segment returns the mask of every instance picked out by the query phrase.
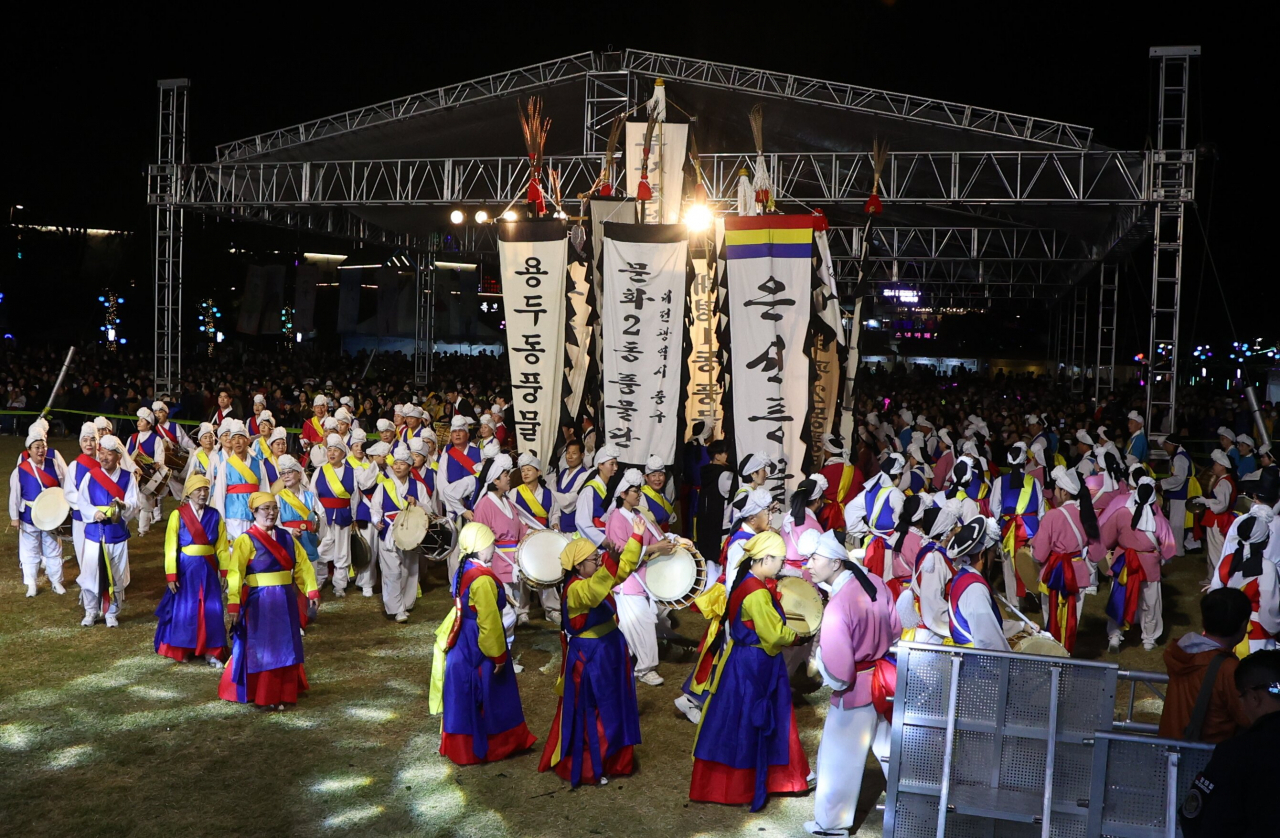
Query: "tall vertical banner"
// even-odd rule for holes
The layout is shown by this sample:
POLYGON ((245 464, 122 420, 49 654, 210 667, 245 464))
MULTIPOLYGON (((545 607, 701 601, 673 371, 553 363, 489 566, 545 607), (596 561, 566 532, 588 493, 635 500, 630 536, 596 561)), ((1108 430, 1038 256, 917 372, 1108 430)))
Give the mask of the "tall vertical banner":
MULTIPOLYGON (((683 172, 687 150, 688 124, 658 122, 649 146, 648 178, 654 198, 644 203, 645 223, 673 224, 679 222, 682 202, 683 172)), ((635 196, 643 168, 644 140, 648 122, 629 122, 625 125, 627 186, 628 193, 635 196)))
POLYGON ((595 295, 589 277, 588 264, 583 260, 570 262, 568 266, 568 276, 566 338, 566 352, 567 358, 566 377, 567 387, 564 398, 569 417, 576 422, 580 412, 584 394, 588 385, 588 371, 592 364, 595 295))
POLYGON ((814 470, 821 468, 826 458, 822 436, 827 433, 842 435, 841 420, 844 345, 845 337, 842 329, 841 314, 826 230, 816 230, 815 235, 815 252, 813 257, 819 282, 813 284, 813 320, 810 335, 811 344, 809 350, 812 367, 812 390, 810 419, 809 468, 814 470))
POLYGON ((303 264, 298 267, 295 282, 294 327, 296 331, 306 334, 315 330, 314 316, 316 303, 317 287, 320 277, 320 266, 313 264, 303 264))
POLYGON ((668 466, 674 463, 678 433, 688 253, 687 231, 683 224, 626 224, 609 222, 604 225, 602 270, 603 396, 606 440, 622 449, 622 462, 640 464, 655 454, 668 466))
POLYGON ((686 395, 686 440, 692 436, 693 422, 702 421, 709 426, 708 440, 721 438, 721 405, 722 387, 719 356, 717 294, 715 273, 717 266, 714 247, 708 246, 692 258, 693 279, 690 285, 688 325, 690 342, 690 351, 688 359, 688 387, 686 395))
POLYGON ((725 252, 727 301, 732 342, 731 363, 733 429, 737 457, 760 452, 776 461, 769 478, 774 495, 782 500, 801 478, 806 453, 807 421, 810 392, 810 365, 805 350, 811 312, 812 288, 813 217, 767 215, 725 218, 725 252))
POLYGON ((559 220, 500 222, 498 246, 506 326, 507 352, 511 374, 515 427, 515 447, 521 452, 531 451, 547 464, 559 433, 565 365, 565 319, 568 245, 565 222, 559 220))
MULTIPOLYGON (((635 222, 635 201, 630 198, 604 197, 595 196, 590 200, 589 251, 590 280, 592 284, 596 305, 600 306, 603 295, 601 281, 602 243, 604 235, 604 224, 611 221, 616 222, 631 223, 635 222)), ((594 319, 591 353, 594 357, 597 370, 603 370, 603 339, 601 318, 597 315, 594 319)), ((596 416, 595 421, 598 426, 601 417, 596 416)))
POLYGON ((336 332, 347 333, 355 332, 358 326, 360 309, 360 300, 363 268, 353 268, 339 271, 339 294, 336 332))

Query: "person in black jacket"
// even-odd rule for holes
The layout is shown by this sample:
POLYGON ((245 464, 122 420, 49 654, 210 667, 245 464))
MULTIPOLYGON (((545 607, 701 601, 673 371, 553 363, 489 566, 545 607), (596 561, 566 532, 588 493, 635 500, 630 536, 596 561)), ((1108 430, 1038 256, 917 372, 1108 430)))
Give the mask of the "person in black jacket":
POLYGON ((1180 809, 1180 820, 1185 838, 1217 836, 1236 838, 1262 838, 1276 835, 1280 827, 1275 799, 1276 789, 1280 787, 1280 764, 1275 757, 1280 751, 1280 649, 1254 652, 1240 663, 1235 672, 1235 683, 1245 715, 1251 720, 1251 726, 1245 731, 1217 745, 1210 762, 1196 778, 1180 809))
POLYGON ((696 546, 700 554, 710 561, 719 561, 721 543, 725 534, 723 526, 724 510, 728 497, 721 485, 721 475, 731 475, 733 469, 728 463, 728 446, 724 440, 716 440, 706 447, 710 462, 702 467, 700 481, 701 490, 698 501, 696 546))
POLYGON ((1272 449, 1271 443, 1265 443, 1256 450, 1259 458, 1260 469, 1239 482, 1239 493, 1255 498, 1269 505, 1275 505, 1280 499, 1280 466, 1277 465, 1275 453, 1272 449))

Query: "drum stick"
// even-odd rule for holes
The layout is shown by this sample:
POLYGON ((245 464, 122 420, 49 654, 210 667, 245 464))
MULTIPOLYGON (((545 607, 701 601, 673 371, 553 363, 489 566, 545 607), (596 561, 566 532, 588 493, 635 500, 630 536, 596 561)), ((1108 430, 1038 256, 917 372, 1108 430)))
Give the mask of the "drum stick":
POLYGON ((1036 623, 1032 621, 1009 601, 1004 595, 998 594, 996 595, 1004 605, 1019 618, 1020 618, 1029 629, 1036 631, 1039 636, 1053 636, 1044 630, 1036 623))
POLYGON ((549 529, 540 523, 529 513, 513 502, 512 505, 526 524, 535 529, 540 530, 549 529))
POLYGON ((63 382, 73 358, 75 352, 75 348, 73 345, 69 350, 58 376, 51 390, 48 402, 40 414, 40 418, 46 416, 52 411, 52 404, 55 397, 63 382))

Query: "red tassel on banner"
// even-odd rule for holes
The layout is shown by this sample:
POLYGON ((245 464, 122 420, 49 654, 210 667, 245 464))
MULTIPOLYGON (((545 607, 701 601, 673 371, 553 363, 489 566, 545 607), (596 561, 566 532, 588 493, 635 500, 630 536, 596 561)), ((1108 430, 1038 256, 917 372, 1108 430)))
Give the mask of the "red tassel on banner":
POLYGON ((611 185, 607 180, 601 184, 599 191, 599 195, 603 197, 610 197, 613 193, 613 189, 611 185))
POLYGON ((642 175, 636 191, 636 200, 641 201, 648 201, 653 199, 652 191, 648 179, 647 170, 642 175))
POLYGON ((882 213, 883 209, 882 203, 878 195, 872 194, 865 203, 863 209, 865 214, 878 214, 882 213))
POLYGON ((829 222, 825 215, 824 211, 819 208, 813 211, 813 225, 815 232, 824 232, 829 230, 829 222))

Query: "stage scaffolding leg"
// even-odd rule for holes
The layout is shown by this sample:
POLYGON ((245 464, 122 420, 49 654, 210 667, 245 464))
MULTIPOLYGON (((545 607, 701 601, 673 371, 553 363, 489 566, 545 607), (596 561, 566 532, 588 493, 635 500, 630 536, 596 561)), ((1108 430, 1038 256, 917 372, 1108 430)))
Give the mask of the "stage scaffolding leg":
POLYGON ((615 117, 624 114, 631 108, 636 86, 631 72, 618 69, 621 65, 621 53, 605 53, 600 56, 600 69, 586 74, 585 85, 584 141, 583 154, 605 154, 611 123, 615 117))
POLYGON ((1100 404, 1114 389, 1119 263, 1108 264, 1104 263, 1101 267, 1101 273, 1099 290, 1095 374, 1095 402, 1100 404))
POLYGON ((1194 151, 1186 151, 1190 60, 1201 53, 1197 47, 1157 47, 1150 50, 1150 57, 1160 62, 1158 117, 1155 149, 1150 152, 1152 200, 1154 208, 1153 278, 1150 335, 1147 357, 1150 366, 1147 381, 1147 428, 1156 433, 1174 430, 1179 347, 1178 340, 1185 202, 1193 199, 1194 175, 1194 151))
POLYGON ((1079 284, 1075 288, 1070 312, 1071 350, 1071 360, 1070 364, 1073 374, 1071 390, 1074 395, 1083 395, 1085 384, 1085 365, 1087 334, 1088 297, 1088 285, 1079 284))
POLYGON ((168 394, 176 398, 181 369, 181 307, 183 260, 183 211, 172 206, 178 201, 178 167, 187 163, 186 141, 189 79, 168 79, 159 81, 159 114, 156 175, 150 200, 155 204, 154 249, 154 383, 156 395, 168 394))
POLYGON ((415 297, 416 303, 414 357, 414 386, 424 387, 428 385, 431 375, 433 340, 433 325, 435 293, 435 253, 423 254, 419 253, 414 255, 415 265, 415 297))

